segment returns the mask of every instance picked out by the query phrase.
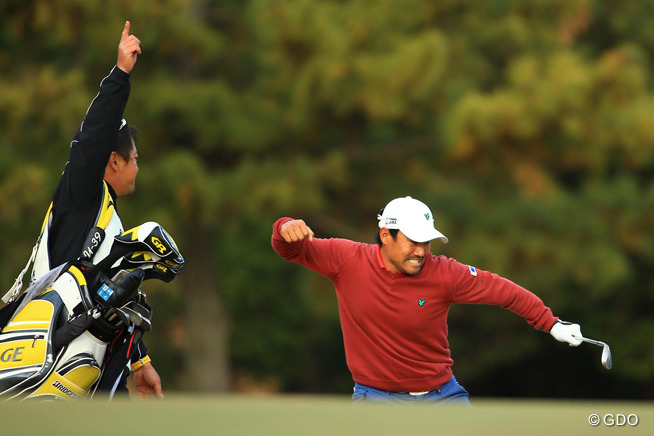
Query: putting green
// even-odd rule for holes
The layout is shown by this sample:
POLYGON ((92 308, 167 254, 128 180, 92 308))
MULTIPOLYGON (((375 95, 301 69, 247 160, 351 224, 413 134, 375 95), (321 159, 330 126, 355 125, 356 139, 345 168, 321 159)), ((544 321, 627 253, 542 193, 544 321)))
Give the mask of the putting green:
POLYGON ((212 396, 168 394, 164 401, 117 400, 108 402, 98 400, 63 403, 30 403, 10 401, 0 404, 0 420, 3 435, 151 435, 318 435, 401 435, 424 434, 467 435, 527 435, 531 436, 560 434, 569 435, 628 434, 654 434, 654 402, 614 402, 531 400, 472 399, 473 407, 433 406, 353 405, 348 397, 283 395, 267 396, 222 395, 212 396), (600 417, 600 424, 594 427, 588 423, 592 413, 600 417))

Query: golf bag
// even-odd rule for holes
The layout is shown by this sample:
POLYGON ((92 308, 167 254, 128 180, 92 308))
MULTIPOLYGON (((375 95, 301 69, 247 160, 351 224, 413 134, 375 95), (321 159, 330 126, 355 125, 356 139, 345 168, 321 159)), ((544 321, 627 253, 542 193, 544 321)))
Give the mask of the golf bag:
POLYGON ((184 265, 184 261, 174 241, 158 223, 149 222, 115 237, 109 255, 97 264, 81 261, 71 262, 50 271, 0 311, 0 398, 72 399, 92 397, 106 374, 112 341, 129 331, 133 340, 151 329, 151 310, 146 301, 146 296, 139 287, 143 280, 155 278, 168 282, 174 279, 184 265))

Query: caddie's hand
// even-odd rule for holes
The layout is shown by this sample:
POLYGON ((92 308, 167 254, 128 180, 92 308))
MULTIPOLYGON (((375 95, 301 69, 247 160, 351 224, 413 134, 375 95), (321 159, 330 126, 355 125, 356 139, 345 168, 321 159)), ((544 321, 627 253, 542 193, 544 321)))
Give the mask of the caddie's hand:
POLYGON ((550 334, 557 340, 561 342, 565 342, 574 347, 579 346, 583 341, 579 338, 582 337, 580 325, 564 321, 558 320, 553 326, 550 331, 550 334))
POLYGON ((129 34, 131 24, 127 20, 121 36, 121 38, 118 49, 118 56, 117 65, 123 72, 130 73, 136 62, 138 54, 141 54, 140 41, 136 36, 129 34))
POLYGON ((134 372, 134 383, 139 397, 145 399, 160 398, 164 398, 161 384, 161 380, 157 372, 154 368, 151 363, 147 363, 134 372))
POLYGON ((287 243, 296 242, 302 240, 307 239, 312 242, 314 233, 306 224, 303 220, 299 219, 300 220, 295 220, 289 221, 283 224, 280 229, 280 234, 284 239, 287 243))

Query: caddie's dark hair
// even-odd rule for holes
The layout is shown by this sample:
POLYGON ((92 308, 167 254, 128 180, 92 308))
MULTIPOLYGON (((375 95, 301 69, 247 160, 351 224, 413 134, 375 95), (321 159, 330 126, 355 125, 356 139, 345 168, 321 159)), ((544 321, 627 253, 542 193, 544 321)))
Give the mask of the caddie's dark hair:
POLYGON ((127 161, 129 161, 131 151, 134 146, 132 140, 136 142, 138 138, 138 130, 133 126, 127 124, 119 130, 117 138, 117 142, 113 150, 127 161))
MULTIPOLYGON (((132 139, 135 143, 138 139, 138 129, 126 123, 118 130, 117 141, 113 150, 127 161, 130 159, 130 154, 132 150, 133 146, 132 139)), ((81 132, 81 125, 75 133, 73 137, 77 138, 81 132)))
MULTIPOLYGON (((375 240, 377 244, 381 247, 383 245, 380 236, 380 231, 381 229, 380 228, 375 236, 375 240)), ((399 229, 388 229, 393 239, 396 240, 397 235, 399 231, 399 229)))

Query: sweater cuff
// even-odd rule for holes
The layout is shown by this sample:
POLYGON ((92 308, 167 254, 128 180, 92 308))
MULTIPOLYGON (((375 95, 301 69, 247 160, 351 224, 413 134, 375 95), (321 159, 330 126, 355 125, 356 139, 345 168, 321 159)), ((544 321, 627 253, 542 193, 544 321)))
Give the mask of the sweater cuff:
POLYGON ((543 326, 543 330, 546 332, 550 332, 553 326, 559 319, 558 317, 554 317, 553 319, 548 322, 543 326))
POLYGON ((288 217, 284 217, 279 219, 273 224, 273 238, 277 237, 277 239, 282 239, 280 234, 281 230, 281 227, 287 222, 292 221, 295 219, 293 218, 288 217))
POLYGON ((130 78, 130 73, 125 72, 116 65, 115 65, 111 71, 109 75, 110 76, 117 79, 126 81, 130 78))

